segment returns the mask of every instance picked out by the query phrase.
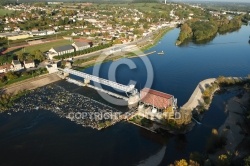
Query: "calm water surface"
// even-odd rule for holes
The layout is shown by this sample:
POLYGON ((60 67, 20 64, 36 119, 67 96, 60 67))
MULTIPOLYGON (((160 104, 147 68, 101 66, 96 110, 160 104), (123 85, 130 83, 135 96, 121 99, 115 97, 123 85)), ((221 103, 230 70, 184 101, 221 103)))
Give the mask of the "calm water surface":
MULTIPOLYGON (((207 137, 210 135, 212 128, 218 128, 224 121, 226 117, 224 110, 226 100, 236 94, 232 93, 226 93, 224 94, 216 95, 209 110, 205 115, 201 125, 195 126, 193 130, 186 135, 172 136, 163 136, 152 133, 125 122, 121 122, 110 128, 100 131, 82 127, 64 118, 60 118, 55 114, 45 110, 41 110, 28 113, 18 112, 11 115, 4 113, 0 115, 0 165, 81 165, 92 166, 96 165, 111 166, 122 165, 126 166, 131 165, 150 165, 154 164, 165 165, 170 163, 177 159, 183 158, 188 156, 190 152, 196 151, 203 152, 205 148, 207 137)), ((153 54, 147 57, 151 60, 154 71, 154 80, 152 88, 161 91, 172 94, 178 98, 178 106, 183 105, 189 98, 199 81, 211 77, 218 77, 219 75, 230 76, 245 76, 250 73, 250 46, 248 43, 250 32, 250 26, 243 26, 238 32, 217 36, 214 40, 209 43, 201 45, 190 44, 182 47, 176 47, 174 44, 180 30, 175 29, 166 34, 160 42, 148 51, 165 51, 165 55, 153 54)), ((119 83, 127 84, 130 79, 138 81, 137 88, 139 89, 144 86, 146 79, 145 67, 139 57, 132 59, 138 67, 132 71, 125 65, 120 66, 117 71, 116 78, 119 83)), ((73 92, 77 92, 99 100, 101 100, 94 91, 88 89, 70 85, 61 81, 58 84, 73 92)), ((100 76, 107 79, 111 61, 102 65, 100 76)), ((88 68, 84 72, 92 73, 93 68, 88 68)))

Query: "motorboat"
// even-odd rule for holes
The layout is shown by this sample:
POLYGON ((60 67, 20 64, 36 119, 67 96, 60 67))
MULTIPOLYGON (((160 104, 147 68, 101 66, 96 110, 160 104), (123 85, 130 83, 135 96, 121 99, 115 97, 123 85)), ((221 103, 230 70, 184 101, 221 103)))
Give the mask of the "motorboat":
POLYGON ((162 51, 157 53, 160 55, 163 55, 165 53, 162 51))

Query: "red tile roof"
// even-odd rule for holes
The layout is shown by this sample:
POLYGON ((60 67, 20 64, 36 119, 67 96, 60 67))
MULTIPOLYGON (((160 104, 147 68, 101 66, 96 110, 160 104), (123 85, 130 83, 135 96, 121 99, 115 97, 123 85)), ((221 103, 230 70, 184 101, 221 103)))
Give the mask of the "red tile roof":
POLYGON ((173 95, 168 94, 158 91, 147 88, 143 88, 140 93, 141 97, 141 101, 146 104, 153 105, 157 108, 162 109, 167 108, 172 105, 173 99, 173 95))
POLYGON ((0 66, 0 69, 7 69, 8 70, 12 68, 12 65, 10 64, 7 64, 0 66))

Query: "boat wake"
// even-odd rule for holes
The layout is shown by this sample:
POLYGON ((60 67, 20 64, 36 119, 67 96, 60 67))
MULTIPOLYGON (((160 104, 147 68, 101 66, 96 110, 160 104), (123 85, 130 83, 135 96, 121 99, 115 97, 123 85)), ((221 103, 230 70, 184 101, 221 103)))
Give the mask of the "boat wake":
POLYGON ((155 154, 142 161, 140 161, 139 165, 136 166, 152 166, 152 165, 156 166, 160 164, 164 157, 166 149, 166 146, 163 146, 165 147, 161 147, 163 148, 155 154))

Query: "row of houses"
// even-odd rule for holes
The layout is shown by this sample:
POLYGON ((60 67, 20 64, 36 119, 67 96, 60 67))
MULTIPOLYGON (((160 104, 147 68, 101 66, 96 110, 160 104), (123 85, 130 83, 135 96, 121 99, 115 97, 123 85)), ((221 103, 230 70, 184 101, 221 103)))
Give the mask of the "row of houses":
POLYGON ((10 71, 18 71, 23 69, 26 68, 26 69, 35 67, 35 65, 34 61, 30 61, 28 60, 24 61, 23 66, 20 61, 16 60, 12 60, 11 64, 5 64, 1 66, 0 67, 0 73, 6 73, 10 71))
POLYGON ((76 52, 74 51, 79 51, 84 50, 88 48, 92 47, 92 42, 88 42, 79 40, 75 40, 77 41, 75 42, 71 45, 66 45, 53 48, 52 48, 48 51, 48 55, 47 53, 49 59, 53 59, 54 56, 58 56, 66 54, 76 52))
POLYGON ((8 39, 9 40, 13 40, 24 39, 36 36, 43 36, 56 34, 57 33, 53 30, 45 30, 43 31, 20 31, 8 32, 0 33, 0 37, 4 37, 8 39))

